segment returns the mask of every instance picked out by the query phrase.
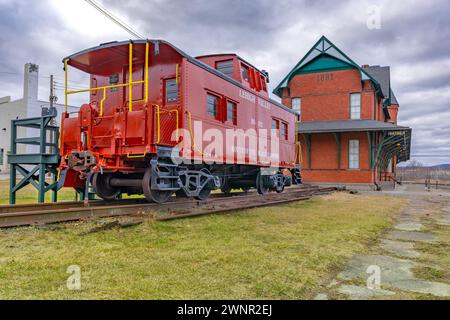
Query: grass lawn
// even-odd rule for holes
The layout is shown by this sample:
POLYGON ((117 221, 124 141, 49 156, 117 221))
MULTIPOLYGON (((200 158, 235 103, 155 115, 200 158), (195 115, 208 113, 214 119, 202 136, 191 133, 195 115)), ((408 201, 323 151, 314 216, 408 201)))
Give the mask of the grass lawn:
MULTIPOLYGON (((37 203, 38 191, 32 185, 28 185, 22 189, 17 192, 16 199, 18 204, 27 203, 37 203)), ((0 183, 0 205, 9 204, 9 180, 2 180, 0 183)), ((75 200, 75 191, 71 188, 65 188, 58 192, 58 200, 63 201, 71 201, 75 200)), ((51 202, 51 191, 46 194, 46 202, 51 202)))
POLYGON ((95 221, 65 224, 55 230, 31 227, 25 228, 0 230, 0 298, 7 299, 25 298, 54 299, 214 299, 300 299, 311 298, 320 287, 328 282, 350 256, 357 252, 364 252, 366 246, 391 224, 391 216, 406 203, 404 199, 355 195, 340 193, 316 198, 311 200, 274 207, 249 210, 238 213, 164 222, 148 222, 132 228, 111 230, 85 235, 81 234, 99 224, 95 221), (67 268, 71 265, 78 265, 81 269, 81 291, 71 291, 67 289, 67 268))
MULTIPOLYGON (((18 191, 16 195, 16 204, 33 203, 37 203, 38 192, 34 186, 29 185, 18 191)), ((0 181, 0 205, 4 205, 9 204, 9 180, 0 181)), ((58 193, 58 201, 76 201, 76 194, 73 188, 62 188, 58 193)), ((45 201, 49 203, 51 199, 52 192, 47 192, 45 196, 45 201)), ((123 195, 123 198, 131 198, 144 197, 142 196, 133 196, 123 195)))

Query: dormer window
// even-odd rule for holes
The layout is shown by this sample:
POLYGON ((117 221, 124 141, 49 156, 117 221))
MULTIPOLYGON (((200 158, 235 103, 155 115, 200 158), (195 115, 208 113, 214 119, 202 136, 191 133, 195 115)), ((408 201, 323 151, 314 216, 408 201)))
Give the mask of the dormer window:
POLYGON ((220 72, 228 76, 229 77, 233 77, 233 60, 231 59, 229 60, 216 62, 216 69, 220 72))

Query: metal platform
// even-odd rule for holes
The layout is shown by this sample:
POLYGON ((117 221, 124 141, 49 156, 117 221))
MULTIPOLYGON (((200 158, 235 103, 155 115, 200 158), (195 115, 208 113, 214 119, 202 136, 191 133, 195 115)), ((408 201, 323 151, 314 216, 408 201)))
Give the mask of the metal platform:
POLYGON ((53 125, 53 120, 57 114, 54 110, 41 117, 11 120, 11 152, 8 156, 8 162, 10 165, 10 189, 9 200, 10 204, 16 204, 16 193, 29 184, 33 185, 38 191, 38 199, 39 203, 45 203, 45 194, 50 191, 52 192, 52 202, 57 202, 57 177, 58 173, 57 169, 60 162, 59 149, 59 127, 53 125), (39 130, 37 137, 23 138, 18 137, 18 128, 29 128, 39 130), (18 145, 28 145, 37 146, 36 153, 18 153, 18 145), (46 175, 50 175, 50 182, 46 181, 46 175), (18 174, 22 177, 20 181, 17 180, 18 174))

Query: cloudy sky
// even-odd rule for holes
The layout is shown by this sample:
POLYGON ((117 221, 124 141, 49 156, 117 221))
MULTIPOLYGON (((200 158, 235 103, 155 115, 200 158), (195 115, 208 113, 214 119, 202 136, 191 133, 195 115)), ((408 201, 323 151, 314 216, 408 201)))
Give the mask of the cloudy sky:
MULTIPOLYGON (((323 34, 327 37, 359 64, 384 65, 391 66, 392 85, 400 104, 399 124, 413 127, 413 158, 427 164, 450 163, 450 4, 449 0, 399 1, 359 1, 245 0, 100 0, 101 4, 146 37, 168 40, 191 55, 224 52, 235 52, 271 74, 271 90, 323 34), (376 12, 380 13, 380 26, 371 23, 376 12)), ((53 73, 58 81, 63 83, 62 58, 74 52, 109 41, 130 39, 130 35, 103 16, 83 0, 0 0, 0 96, 10 95, 14 98, 20 98, 22 93, 22 75, 24 62, 33 62, 40 65, 40 98, 46 101, 48 94, 48 76, 53 73)), ((75 75, 71 79, 73 87, 84 86, 86 82, 82 75, 75 75)), ((58 90, 62 102, 62 92, 58 90)))

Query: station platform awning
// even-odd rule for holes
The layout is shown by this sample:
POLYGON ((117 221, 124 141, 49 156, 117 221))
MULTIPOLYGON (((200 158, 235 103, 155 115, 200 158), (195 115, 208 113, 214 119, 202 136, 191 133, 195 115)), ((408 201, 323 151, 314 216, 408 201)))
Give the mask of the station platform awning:
POLYGON ((298 124, 298 133, 324 133, 347 132, 354 132, 377 131, 381 131, 398 130, 409 129, 411 128, 396 125, 391 123, 372 120, 341 120, 339 121, 328 121, 306 122, 302 122, 298 124))
POLYGON ((387 168, 391 159, 395 156, 397 163, 407 161, 410 159, 412 129, 408 127, 400 126, 391 123, 372 120, 343 120, 339 121, 330 121, 302 122, 297 125, 297 132, 305 136, 308 149, 308 158, 310 158, 310 146, 312 134, 322 134, 329 133, 335 135, 339 155, 340 153, 340 143, 339 134, 349 132, 366 132, 368 137, 370 154, 370 162, 372 169, 378 168, 381 172, 387 168), (375 144, 374 136, 378 133, 379 138, 375 144))

